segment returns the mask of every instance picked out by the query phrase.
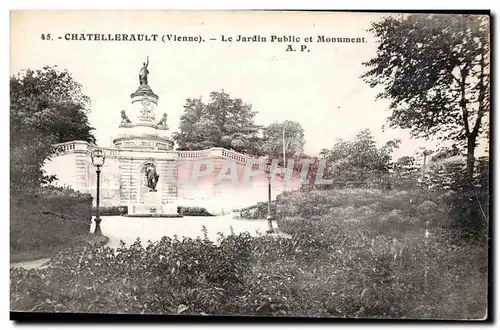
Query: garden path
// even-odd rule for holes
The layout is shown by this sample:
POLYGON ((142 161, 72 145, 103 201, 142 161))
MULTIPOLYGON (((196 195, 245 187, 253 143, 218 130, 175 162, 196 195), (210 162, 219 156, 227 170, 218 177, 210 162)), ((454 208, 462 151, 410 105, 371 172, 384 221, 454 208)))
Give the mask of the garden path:
MULTIPOLYGON (((113 248, 117 248, 122 240, 128 245, 133 243, 138 237, 143 244, 147 244, 148 240, 153 241, 159 240, 164 236, 172 237, 176 235, 181 239, 184 237, 196 238, 203 237, 202 229, 204 225, 207 230, 207 235, 210 240, 216 241, 219 232, 226 236, 232 233, 237 234, 247 232, 252 236, 265 235, 268 227, 267 220, 251 220, 233 219, 231 215, 203 217, 163 218, 138 218, 118 216, 102 216, 101 227, 103 234, 110 239, 108 245, 113 248)), ((49 259, 40 259, 33 261, 14 263, 9 266, 14 267, 20 267, 28 269, 39 268, 49 259)), ((290 236, 281 233, 276 235, 286 237, 290 236)), ((91 233, 94 229, 94 221, 91 227, 91 233)), ((276 222, 273 222, 273 228, 277 228, 276 222)))

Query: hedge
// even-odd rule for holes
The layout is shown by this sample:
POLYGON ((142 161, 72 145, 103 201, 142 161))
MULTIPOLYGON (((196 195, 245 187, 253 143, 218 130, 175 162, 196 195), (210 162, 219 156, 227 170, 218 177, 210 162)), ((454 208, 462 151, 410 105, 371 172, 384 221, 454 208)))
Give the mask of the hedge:
MULTIPOLYGON (((268 215, 268 202, 260 202, 255 205, 241 209, 232 211, 238 213, 240 218, 245 219, 253 220, 256 219, 266 219, 268 215)), ((271 213, 272 215, 276 214, 276 202, 275 200, 271 202, 271 213)))
POLYGON ((177 208, 177 212, 182 215, 187 216, 213 216, 213 214, 209 213, 205 208, 201 207, 194 207, 178 206, 177 208))
POLYGON ((61 188, 44 187, 33 191, 12 194, 10 200, 10 245, 11 253, 50 249, 71 243, 75 237, 87 234, 90 228, 91 218, 92 196, 61 188))
MULTIPOLYGON (((123 215, 128 213, 128 206, 100 206, 100 216, 116 216, 123 215)), ((95 217, 96 213, 96 207, 92 207, 92 213, 95 217)))
MULTIPOLYGON (((214 216, 208 212, 205 208, 199 207, 192 207, 178 206, 177 209, 178 214, 186 216, 214 216)), ((124 215, 128 214, 128 206, 109 206, 105 207, 100 207, 100 216, 117 216, 124 215)), ((94 215, 96 214, 96 209, 94 206, 91 213, 94 215)))

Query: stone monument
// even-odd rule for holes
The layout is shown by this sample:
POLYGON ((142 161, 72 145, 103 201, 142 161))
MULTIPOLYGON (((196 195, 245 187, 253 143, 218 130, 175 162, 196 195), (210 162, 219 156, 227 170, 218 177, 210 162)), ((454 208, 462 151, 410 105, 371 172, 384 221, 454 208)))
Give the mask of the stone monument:
POLYGON ((157 117, 158 97, 153 91, 148 83, 149 67, 149 57, 139 72, 139 87, 130 95, 132 108, 126 111, 131 115, 129 118, 123 109, 121 113, 120 136, 113 141, 116 148, 122 150, 122 159, 124 164, 121 165, 123 186, 129 186, 130 193, 128 211, 128 216, 177 216, 177 205, 173 202, 177 196, 171 195, 176 191, 171 188, 177 186, 177 180, 175 173, 177 154, 173 149, 173 143, 168 134, 167 117, 166 112, 158 123, 157 117), (131 165, 126 165, 129 161, 131 165))
MULTIPOLYGON (((54 145, 58 153, 45 162, 44 169, 48 175, 57 175, 58 180, 53 184, 69 186, 76 190, 96 196, 96 170, 92 164, 90 154, 96 148, 102 149, 107 159, 102 169, 100 185, 100 196, 101 206, 128 208, 128 216, 137 217, 178 217, 178 207, 204 207, 211 213, 216 214, 228 209, 235 209, 255 204, 268 194, 267 177, 262 183, 260 176, 252 177, 248 185, 236 185, 230 180, 216 182, 215 178, 225 165, 236 163, 239 169, 235 172, 242 173, 250 165, 254 166, 252 157, 219 147, 202 150, 183 151, 174 149, 174 143, 169 133, 167 112, 160 108, 158 95, 153 92, 154 76, 150 76, 149 57, 139 70, 139 84, 130 95, 130 106, 124 109, 116 109, 116 119, 120 121, 118 135, 114 138, 112 147, 100 147, 85 141, 70 141, 54 145), (192 182, 193 165, 200 160, 213 162, 213 173, 199 182, 192 182)), ((298 179, 291 183, 287 183, 289 189, 300 187, 302 181, 298 179)), ((282 185, 277 184, 271 193, 277 194, 282 185)), ((128 77, 137 84, 137 76, 128 77)))

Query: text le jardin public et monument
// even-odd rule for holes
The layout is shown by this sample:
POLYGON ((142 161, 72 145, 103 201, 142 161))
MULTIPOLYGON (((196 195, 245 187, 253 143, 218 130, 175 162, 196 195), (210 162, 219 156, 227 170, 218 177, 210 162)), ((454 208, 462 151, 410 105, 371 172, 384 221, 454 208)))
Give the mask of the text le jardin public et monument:
POLYGON ((95 42, 149 42, 172 43, 182 42, 193 43, 217 42, 228 43, 265 43, 280 44, 284 45, 283 49, 288 52, 310 52, 312 43, 327 44, 362 44, 367 42, 365 36, 346 36, 334 35, 330 36, 324 35, 318 35, 298 36, 293 34, 283 35, 272 34, 264 36, 259 34, 249 35, 243 35, 239 34, 231 35, 222 34, 218 36, 211 36, 207 38, 200 35, 188 35, 166 34, 155 33, 151 34, 117 33, 75 33, 69 32, 62 35, 54 35, 50 33, 41 33, 41 39, 51 41, 59 41, 57 40, 72 42, 76 41, 95 42))

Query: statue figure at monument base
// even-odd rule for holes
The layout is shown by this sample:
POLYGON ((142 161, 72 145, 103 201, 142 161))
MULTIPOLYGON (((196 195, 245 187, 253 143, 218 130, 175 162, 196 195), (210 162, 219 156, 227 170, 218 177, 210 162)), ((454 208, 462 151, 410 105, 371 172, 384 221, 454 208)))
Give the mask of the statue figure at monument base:
POLYGON ((159 174, 157 174, 156 169, 154 166, 150 166, 146 169, 147 187, 148 187, 150 191, 156 192, 156 187, 158 182, 159 176, 159 174))

